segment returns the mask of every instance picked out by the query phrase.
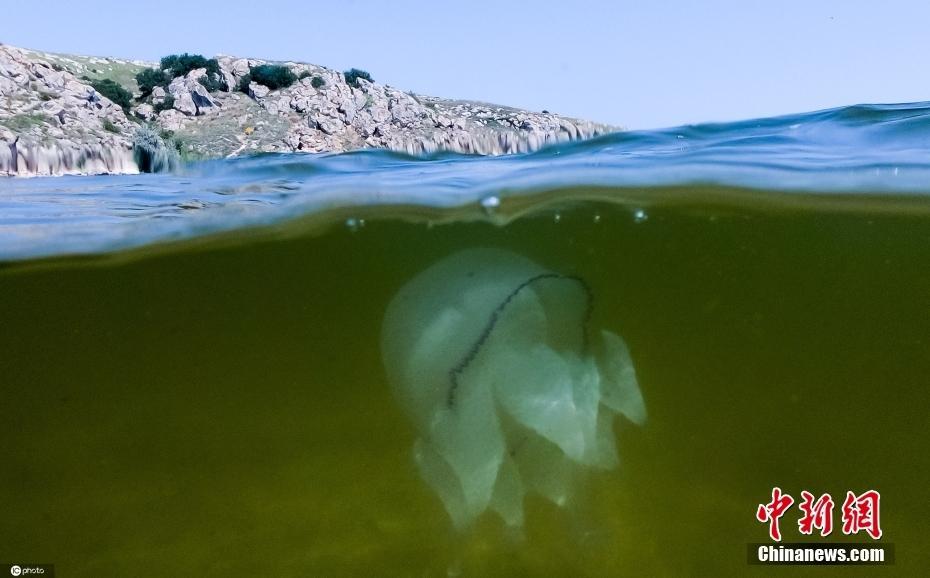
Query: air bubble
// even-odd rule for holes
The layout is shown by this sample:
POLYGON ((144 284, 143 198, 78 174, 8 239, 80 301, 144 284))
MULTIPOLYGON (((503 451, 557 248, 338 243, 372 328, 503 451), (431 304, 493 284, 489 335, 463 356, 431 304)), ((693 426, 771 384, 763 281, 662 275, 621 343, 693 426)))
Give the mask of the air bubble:
POLYGON ((600 214, 596 214, 593 219, 594 223, 596 224, 600 223, 601 219, 601 215, 600 214))
POLYGON ((554 216, 554 221, 555 223, 559 223, 561 220, 561 214, 559 213, 555 213, 554 216))
POLYGON ((500 206, 501 202, 499 197, 492 195, 481 199, 480 203, 485 212, 490 215, 500 206))
POLYGON ((365 226, 365 221, 362 219, 352 217, 347 219, 345 223, 347 228, 351 231, 354 232, 361 228, 365 226))
POLYGON ((649 219, 648 215, 645 210, 641 209, 637 209, 634 213, 633 218, 634 216, 634 222, 641 223, 649 219))

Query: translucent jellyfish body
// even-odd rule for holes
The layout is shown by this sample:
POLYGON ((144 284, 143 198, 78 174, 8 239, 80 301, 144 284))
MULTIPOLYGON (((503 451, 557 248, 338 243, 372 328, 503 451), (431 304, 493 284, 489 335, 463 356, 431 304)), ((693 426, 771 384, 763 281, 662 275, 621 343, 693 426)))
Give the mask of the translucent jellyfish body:
POLYGON ((465 529, 486 510, 496 511, 509 526, 523 526, 523 497, 528 492, 536 492, 562 506, 570 498, 577 473, 585 467, 611 469, 618 463, 612 426, 617 413, 640 425, 645 421, 646 411, 627 347, 620 337, 606 330, 593 334, 588 326, 593 304, 591 290, 582 279, 548 271, 525 257, 500 249, 473 249, 448 256, 415 277, 401 289, 388 306, 382 330, 382 350, 388 377, 396 396, 417 427, 420 436, 413 449, 420 475, 441 499, 456 528, 465 529))

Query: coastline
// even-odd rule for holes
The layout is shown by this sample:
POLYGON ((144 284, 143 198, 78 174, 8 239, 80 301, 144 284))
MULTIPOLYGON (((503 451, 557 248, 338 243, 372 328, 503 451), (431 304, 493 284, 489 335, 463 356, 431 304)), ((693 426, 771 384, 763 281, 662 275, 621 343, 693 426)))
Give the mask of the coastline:
MULTIPOLYGON (((144 70, 157 70, 157 63, 48 53, 0 44, 0 176, 32 176, 77 174, 127 174, 151 170, 151 155, 158 154, 186 161, 233 157, 264 152, 337 152, 373 148, 421 155, 443 151, 468 154, 493 155, 530 152, 551 144, 582 140, 613 132, 620 128, 546 112, 532 112, 500 105, 419 95, 372 81, 313 64, 217 56, 215 74, 203 68, 192 69, 147 93, 140 89, 135 77, 144 70), (296 78, 292 84, 271 89, 250 79, 253 71, 267 67, 286 70, 296 78), (112 82, 127 92, 127 100, 119 105, 96 89, 102 83, 112 82)), ((155 164, 162 169, 172 163, 155 164)))

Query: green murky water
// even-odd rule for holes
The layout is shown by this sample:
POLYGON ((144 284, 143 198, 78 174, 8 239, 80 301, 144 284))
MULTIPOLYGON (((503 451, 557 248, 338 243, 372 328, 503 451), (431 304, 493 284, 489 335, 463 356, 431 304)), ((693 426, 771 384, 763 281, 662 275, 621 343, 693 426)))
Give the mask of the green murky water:
MULTIPOLYGON (((746 565, 746 544, 768 539, 754 512, 776 485, 793 494, 830 492, 839 506, 846 491, 880 490, 883 540, 896 545, 895 574, 920 575, 930 563, 926 542, 930 381, 930 220, 926 212, 862 208, 843 198, 813 206, 755 204, 748 195, 737 202, 656 205, 638 219, 625 207, 594 202, 537 209, 505 226, 463 221, 430 226, 370 213, 364 226, 230 244, 208 242, 126 257, 11 264, 0 270, 0 436, 0 558, 55 563, 58 576, 594 576, 764 575, 774 570, 746 565), (410 453, 417 433, 388 387, 379 344, 384 307, 403 284, 438 259, 477 246, 509 249, 560 273, 582 277, 594 292, 593 324, 622 334, 630 348, 650 419, 641 428, 619 418, 614 425, 622 465, 614 471, 585 471, 581 490, 563 509, 537 496, 527 497, 523 537, 515 537, 493 513, 465 533, 455 532, 437 495, 421 480, 410 453)), ((796 506, 781 521, 787 541, 799 541, 796 506)), ((869 575, 876 569, 835 567, 836 575, 869 575)), ((781 574, 827 574, 832 569, 795 567, 781 574)))

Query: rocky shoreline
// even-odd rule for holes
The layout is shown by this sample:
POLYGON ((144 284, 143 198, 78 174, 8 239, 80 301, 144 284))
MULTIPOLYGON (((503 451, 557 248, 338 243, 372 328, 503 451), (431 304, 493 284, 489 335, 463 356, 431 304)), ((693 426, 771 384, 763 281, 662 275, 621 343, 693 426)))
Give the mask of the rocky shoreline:
POLYGON ((251 72, 271 62, 225 56, 215 58, 215 82, 208 82, 206 68, 193 69, 144 95, 134 79, 139 72, 159 65, 142 62, 44 53, 0 44, 0 175, 25 176, 76 174, 131 173, 150 169, 151 163, 139 154, 151 154, 151 142, 162 140, 183 159, 206 159, 265 152, 338 152, 367 148, 381 148, 415 154, 443 151, 487 155, 528 152, 553 143, 586 139, 619 129, 546 112, 537 113, 488 104, 423 96, 359 78, 348 81, 344 73, 312 64, 290 62, 273 64, 294 74, 294 84, 274 90, 251 79, 251 72), (93 87, 97 81, 116 82, 132 94, 132 100, 120 107, 93 87))

